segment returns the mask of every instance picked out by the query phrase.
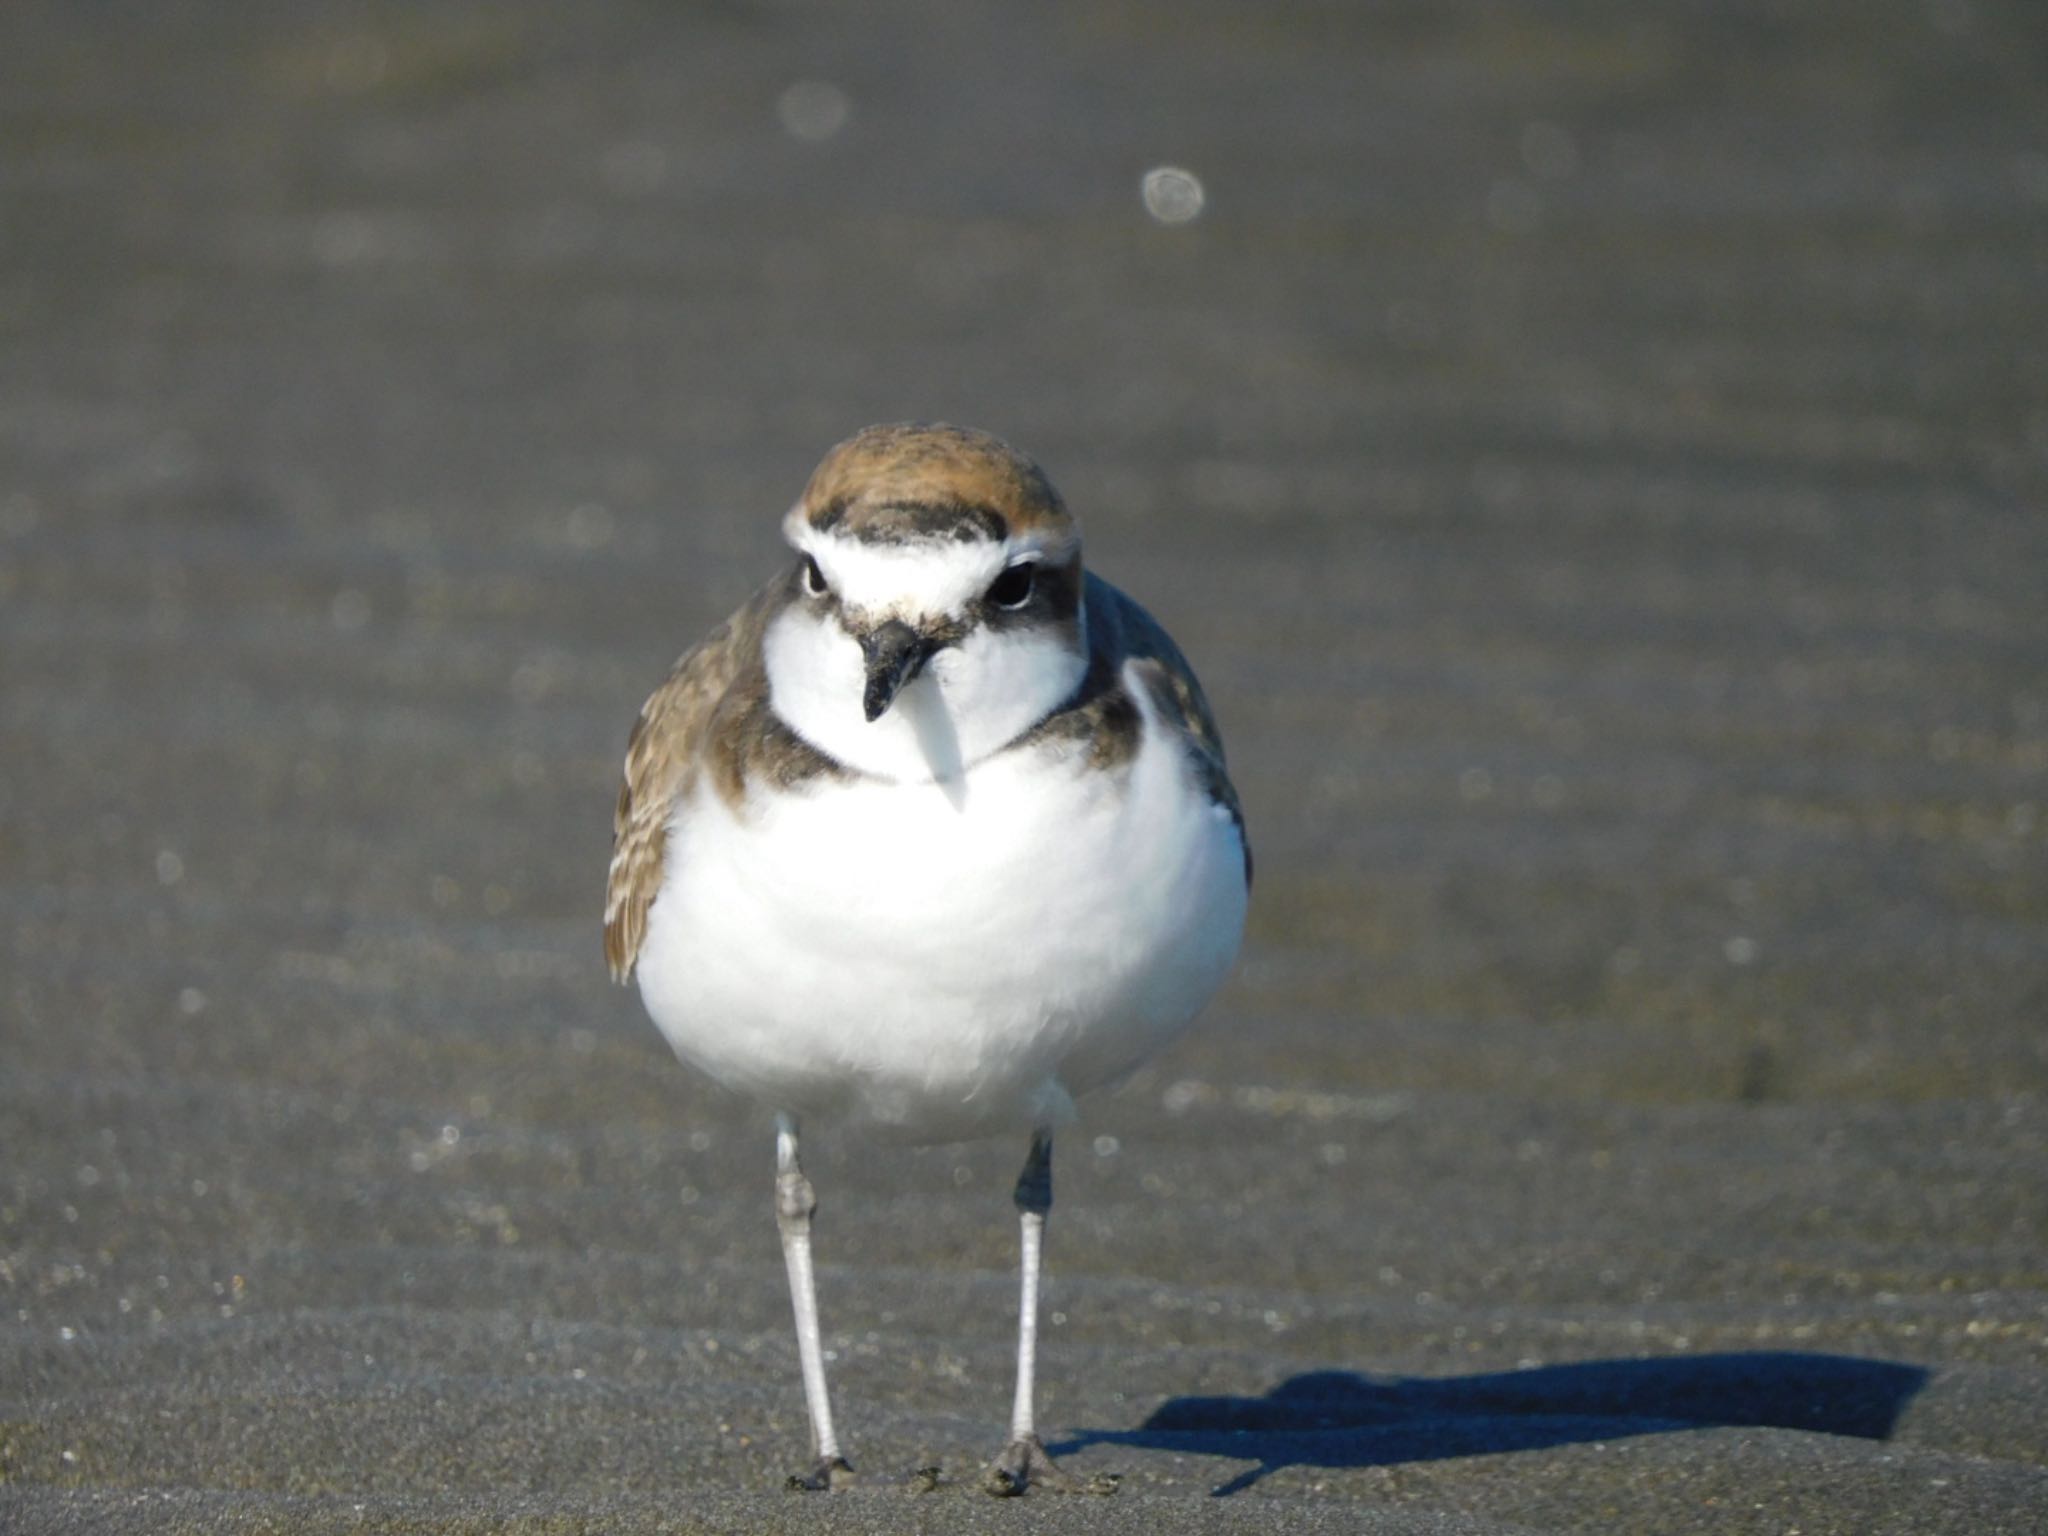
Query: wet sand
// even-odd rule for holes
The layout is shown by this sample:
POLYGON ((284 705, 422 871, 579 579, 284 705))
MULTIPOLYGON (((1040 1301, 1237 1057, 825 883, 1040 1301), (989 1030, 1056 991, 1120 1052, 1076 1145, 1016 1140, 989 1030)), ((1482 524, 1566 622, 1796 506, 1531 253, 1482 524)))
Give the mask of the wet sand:
POLYGON ((1373 8, 551 8, 21 5, 0 26, 0 1527, 25 1531, 1787 1531, 2033 1531, 2048 1508, 2048 461, 2048 108, 2025 6, 1373 8), (1040 1375, 1047 1439, 1075 1470, 1123 1474, 1116 1498, 998 1504, 973 1489, 1009 1406, 1017 1145, 901 1149, 814 1128, 821 1296, 842 1429, 867 1485, 830 1499, 784 1494, 806 1433, 774 1225, 767 1116, 686 1075, 601 965, 597 915, 623 732, 662 670, 778 560, 775 524, 821 449, 864 422, 913 415, 986 425, 1040 456, 1086 523, 1092 563, 1158 611, 1197 661, 1224 725, 1260 862, 1244 963, 1198 1030, 1062 1138, 1040 1375), (1207 207, 1181 227, 1146 216, 1140 174, 1171 162, 1201 177, 1207 207))

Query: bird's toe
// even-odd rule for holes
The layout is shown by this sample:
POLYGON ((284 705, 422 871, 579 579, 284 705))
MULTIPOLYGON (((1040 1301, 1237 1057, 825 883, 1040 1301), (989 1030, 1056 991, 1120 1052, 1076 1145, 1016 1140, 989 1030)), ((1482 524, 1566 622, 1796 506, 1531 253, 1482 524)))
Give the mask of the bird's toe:
POLYGON ((987 1469, 983 1481, 984 1491, 998 1497, 1018 1497, 1034 1486, 1056 1492, 1099 1495, 1116 1493, 1120 1480, 1115 1474, 1097 1474, 1078 1478, 1063 1470, 1046 1450, 1036 1435, 1014 1439, 987 1469))
POLYGON ((835 1491, 850 1487, 856 1482, 856 1474, 850 1464, 841 1456, 821 1458, 807 1474, 792 1474, 784 1484, 789 1491, 804 1492, 835 1491))

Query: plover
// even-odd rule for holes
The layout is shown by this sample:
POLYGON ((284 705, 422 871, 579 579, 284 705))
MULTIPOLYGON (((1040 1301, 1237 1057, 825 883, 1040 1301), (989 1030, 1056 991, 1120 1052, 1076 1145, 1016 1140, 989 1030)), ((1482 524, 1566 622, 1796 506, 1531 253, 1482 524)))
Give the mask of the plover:
POLYGON ((1163 628, 1120 590, 1083 570, 1078 526, 1039 467, 991 435, 943 424, 870 427, 831 450, 781 524, 794 558, 676 666, 633 726, 617 808, 604 923, 606 955, 619 982, 636 975, 647 1011, 683 1060, 776 1113, 775 1206, 788 1272, 816 1464, 792 1485, 827 1489, 852 1478, 831 1420, 809 1239, 816 1197, 799 1164, 798 1116, 830 1115, 936 1142, 1012 1131, 1030 1138, 1014 1198, 1022 1220, 1019 1348, 1010 1439, 985 1476, 991 1492, 1070 1486, 1036 1434, 1033 1393, 1040 1258, 1055 1129, 1072 1116, 1074 1096, 1119 1081, 1186 1027, 1221 983, 1239 948, 1252 867, 1215 720, 1191 669, 1163 628))

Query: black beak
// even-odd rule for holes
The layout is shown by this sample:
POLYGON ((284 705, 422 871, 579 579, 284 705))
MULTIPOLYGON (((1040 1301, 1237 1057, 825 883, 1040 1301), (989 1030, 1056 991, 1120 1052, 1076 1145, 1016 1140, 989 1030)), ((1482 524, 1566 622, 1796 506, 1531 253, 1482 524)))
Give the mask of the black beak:
POLYGON ((867 720, 872 723, 886 712, 903 687, 915 678, 938 647, 901 620, 889 620, 860 638, 866 666, 866 680, 863 703, 867 720))

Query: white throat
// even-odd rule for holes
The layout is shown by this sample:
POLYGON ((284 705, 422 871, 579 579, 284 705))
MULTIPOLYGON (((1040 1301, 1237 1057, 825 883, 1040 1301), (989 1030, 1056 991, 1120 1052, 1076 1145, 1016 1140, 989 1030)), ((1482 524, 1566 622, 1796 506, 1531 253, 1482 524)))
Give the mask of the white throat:
MULTIPOLYGON (((848 768, 893 781, 960 785, 973 765, 1004 747, 1072 696, 1086 671, 1085 614, 1078 625, 1028 624, 999 628, 975 624, 958 643, 941 649, 872 724, 864 716, 865 664, 860 646, 830 609, 798 597, 771 623, 763 639, 771 707, 800 736, 848 768)), ((851 608, 856 598, 862 623, 895 616, 913 624, 960 615, 1012 557, 1004 544, 983 541, 897 546, 862 546, 823 537, 805 545, 851 608)))

